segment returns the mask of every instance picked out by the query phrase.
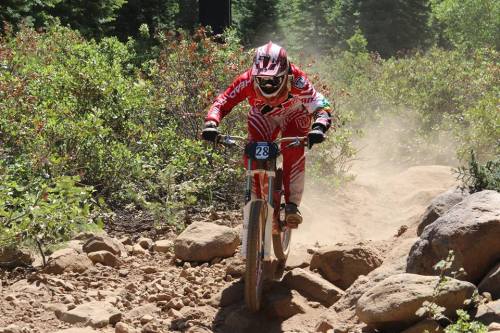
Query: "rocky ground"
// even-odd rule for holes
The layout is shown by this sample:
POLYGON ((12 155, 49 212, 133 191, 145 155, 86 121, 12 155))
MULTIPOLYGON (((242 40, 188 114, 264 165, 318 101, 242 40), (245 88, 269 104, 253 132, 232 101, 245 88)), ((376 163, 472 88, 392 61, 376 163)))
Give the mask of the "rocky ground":
MULTIPOLYGON (((424 301, 432 301, 446 308, 446 315, 453 318, 456 309, 465 308, 476 318, 489 326, 490 332, 500 332, 500 192, 484 191, 472 195, 453 189, 434 198, 417 220, 394 232, 395 236, 372 241, 360 239, 328 244, 312 244, 294 249, 283 278, 267 284, 263 309, 254 315, 244 308, 242 275, 245 265, 238 256, 240 243, 238 217, 230 214, 213 214, 192 224, 178 236, 173 233, 160 234, 155 241, 147 237, 135 238, 124 231, 99 234, 82 234, 52 255, 44 269, 18 268, 0 271, 0 333, 64 333, 109 332, 119 333, 210 332, 406 332, 442 332, 446 322, 429 320, 416 314, 424 301), (445 257, 450 249, 455 251, 454 271, 463 268, 465 274, 452 278, 441 288, 436 289, 439 279, 432 266, 445 257), (464 305, 476 292, 480 294, 472 304, 464 305)), ((2 252, 0 262, 11 262, 21 254, 2 252)))

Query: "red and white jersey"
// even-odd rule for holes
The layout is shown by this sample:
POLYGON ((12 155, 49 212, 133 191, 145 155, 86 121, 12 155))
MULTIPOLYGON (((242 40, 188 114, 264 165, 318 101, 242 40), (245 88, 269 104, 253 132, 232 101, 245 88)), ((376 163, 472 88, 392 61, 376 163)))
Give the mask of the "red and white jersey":
MULTIPOLYGON (((259 100, 254 88, 252 77, 252 69, 248 70, 236 78, 232 84, 221 94, 216 99, 209 110, 205 120, 208 121, 214 121, 218 124, 237 104, 246 99, 252 107, 257 109, 267 116, 283 116, 302 109, 305 113, 312 114, 319 109, 326 109, 330 107, 328 100, 320 93, 316 91, 304 72, 291 63, 289 76, 291 76, 290 90, 287 99, 278 106, 272 107, 266 104, 265 101, 259 100)), ((328 128, 330 123, 324 125, 328 128)))

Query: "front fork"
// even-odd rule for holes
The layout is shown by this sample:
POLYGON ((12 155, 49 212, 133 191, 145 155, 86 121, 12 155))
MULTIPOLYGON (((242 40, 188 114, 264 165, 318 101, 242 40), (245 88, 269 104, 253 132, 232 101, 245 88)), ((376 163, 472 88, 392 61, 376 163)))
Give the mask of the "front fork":
POLYGON ((253 159, 249 158, 248 157, 247 164, 245 194, 245 204, 243 212, 243 227, 241 237, 242 241, 241 256, 246 259, 249 214, 252 201, 260 199, 252 198, 252 181, 256 173, 257 175, 266 174, 268 181, 267 206, 267 212, 264 233, 264 251, 263 258, 266 262, 271 260, 271 251, 274 211, 274 187, 275 171, 270 171, 263 169, 252 170, 252 165, 253 159))

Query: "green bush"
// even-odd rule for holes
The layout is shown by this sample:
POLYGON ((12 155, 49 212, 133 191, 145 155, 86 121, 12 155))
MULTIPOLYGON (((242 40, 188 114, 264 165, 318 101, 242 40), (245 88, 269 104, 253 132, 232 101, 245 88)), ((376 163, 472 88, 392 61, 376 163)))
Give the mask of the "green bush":
POLYGON ((92 187, 77 186, 78 177, 70 177, 64 176, 49 180, 38 179, 31 182, 19 183, 14 176, 2 172, 0 179, 0 247, 13 246, 20 244, 36 244, 45 263, 45 258, 44 254, 47 246, 70 239, 76 232, 95 228, 100 224, 94 208, 96 207, 92 199, 92 187))
POLYGON ((467 188, 472 193, 484 190, 491 190, 500 191, 500 158, 497 156, 495 160, 489 160, 483 165, 477 161, 474 151, 471 151, 467 166, 462 166, 457 169, 458 177, 462 182, 463 187, 467 188))

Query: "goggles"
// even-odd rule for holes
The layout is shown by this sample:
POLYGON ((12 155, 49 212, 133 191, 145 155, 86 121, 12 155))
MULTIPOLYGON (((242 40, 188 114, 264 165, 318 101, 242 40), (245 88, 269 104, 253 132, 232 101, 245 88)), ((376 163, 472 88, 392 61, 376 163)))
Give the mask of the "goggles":
POLYGON ((259 86, 263 88, 278 88, 281 84, 283 82, 284 76, 256 76, 256 80, 259 86))

